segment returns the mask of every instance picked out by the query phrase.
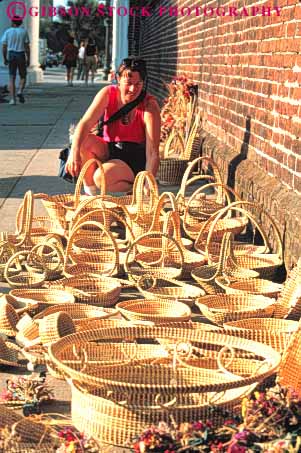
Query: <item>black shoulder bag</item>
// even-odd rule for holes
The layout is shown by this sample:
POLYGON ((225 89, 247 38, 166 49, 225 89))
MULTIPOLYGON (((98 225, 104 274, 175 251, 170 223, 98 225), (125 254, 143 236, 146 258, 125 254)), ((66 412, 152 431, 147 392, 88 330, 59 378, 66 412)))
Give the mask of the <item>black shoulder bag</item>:
MULTIPOLYGON (((103 118, 99 120, 98 125, 98 131, 97 136, 103 136, 103 126, 110 124, 115 121, 119 120, 123 116, 127 114, 136 107, 139 103, 143 101, 146 95, 146 87, 144 87, 140 94, 136 99, 129 103, 125 105, 111 116, 108 120, 104 121, 103 122, 103 118)), ((59 158, 59 169, 58 176, 62 178, 66 181, 72 183, 76 183, 77 178, 70 175, 66 170, 66 165, 71 149, 71 144, 69 146, 60 151, 59 158)))

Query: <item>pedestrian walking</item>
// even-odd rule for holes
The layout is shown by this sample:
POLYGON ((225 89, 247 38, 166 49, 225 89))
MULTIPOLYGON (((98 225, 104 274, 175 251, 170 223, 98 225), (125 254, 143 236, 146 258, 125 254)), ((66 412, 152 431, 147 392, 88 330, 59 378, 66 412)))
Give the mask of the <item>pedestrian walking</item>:
POLYGON ((78 54, 78 65, 77 80, 84 80, 85 72, 84 60, 85 56, 85 43, 83 40, 80 44, 80 46, 78 54))
POLYGON ((65 46, 63 50, 64 60, 63 58, 63 63, 66 67, 67 75, 67 85, 69 86, 73 86, 74 69, 76 68, 77 61, 78 55, 78 51, 79 51, 78 47, 74 45, 74 38, 70 36, 68 39, 68 43, 65 46))
POLYGON ((89 73, 91 70, 91 82, 94 83, 95 74, 97 69, 98 57, 97 58, 98 50, 96 44, 93 38, 89 38, 85 50, 85 80, 86 86, 88 83, 89 77, 89 73))
POLYGON ((16 97, 18 98, 20 103, 25 103, 24 92, 23 94, 26 82, 27 68, 30 63, 30 46, 28 33, 26 29, 21 26, 23 22, 20 16, 15 15, 11 22, 11 27, 4 32, 2 39, 2 48, 4 64, 8 65, 9 73, 9 88, 11 99, 8 105, 16 105, 16 97), (16 79, 17 71, 18 71, 20 79, 18 90, 16 95, 16 79))

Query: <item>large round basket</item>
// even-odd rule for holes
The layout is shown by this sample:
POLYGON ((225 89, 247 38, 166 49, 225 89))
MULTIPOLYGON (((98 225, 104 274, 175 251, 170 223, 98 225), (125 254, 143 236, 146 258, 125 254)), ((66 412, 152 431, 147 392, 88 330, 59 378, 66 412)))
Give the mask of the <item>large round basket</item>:
POLYGON ((139 394, 145 398, 149 395, 164 395, 171 400, 179 395, 195 393, 203 394, 203 405, 212 403, 212 395, 207 392, 214 392, 217 399, 225 390, 244 387, 267 378, 274 373, 280 361, 280 354, 268 346, 244 339, 201 329, 187 329, 155 326, 138 326, 124 327, 92 330, 69 335, 50 345, 48 351, 50 360, 65 375, 86 385, 90 385, 94 388, 99 387, 119 393, 139 394), (146 356, 145 347, 149 348, 146 356), (114 346, 114 354, 110 351, 114 346))
POLYGON ((183 159, 170 158, 166 158, 161 160, 158 172, 158 179, 160 184, 167 185, 180 185, 185 171, 187 166, 188 161, 183 159))
POLYGON ((225 322, 254 317, 271 317, 273 314, 275 306, 273 299, 258 295, 246 294, 220 294, 216 295, 212 295, 199 298, 196 302, 196 304, 205 316, 214 323, 222 325, 225 322))
POLYGON ((219 426, 222 422, 222 415, 226 410, 233 413, 235 407, 239 402, 241 396, 251 390, 252 385, 242 391, 240 388, 226 391, 219 401, 213 402, 211 406, 202 406, 202 396, 197 394, 185 395, 180 398, 174 406, 164 406, 155 401, 149 401, 138 396, 128 394, 110 395, 106 391, 101 389, 83 388, 78 382, 74 382, 71 387, 72 391, 71 408, 72 422, 78 430, 87 434, 103 442, 115 445, 124 446, 148 426, 164 421, 169 423, 171 417, 177 424, 191 420, 201 420, 210 419, 215 426, 219 426))
POLYGON ((129 300, 117 303, 117 308, 124 317, 129 320, 147 320, 155 323, 188 321, 191 316, 191 310, 186 304, 176 301, 162 301, 155 299, 151 300, 141 299, 129 300))
POLYGON ((50 289, 15 289, 10 291, 9 295, 17 301, 32 304, 38 304, 38 311, 41 311, 50 306, 59 304, 74 303, 75 299, 73 295, 65 290, 48 288, 50 289))
POLYGON ((223 324, 223 326, 230 335, 237 335, 241 337, 260 342, 269 345, 279 352, 283 352, 288 346, 291 336, 298 328, 298 322, 280 319, 268 318, 251 318, 228 322, 223 324))

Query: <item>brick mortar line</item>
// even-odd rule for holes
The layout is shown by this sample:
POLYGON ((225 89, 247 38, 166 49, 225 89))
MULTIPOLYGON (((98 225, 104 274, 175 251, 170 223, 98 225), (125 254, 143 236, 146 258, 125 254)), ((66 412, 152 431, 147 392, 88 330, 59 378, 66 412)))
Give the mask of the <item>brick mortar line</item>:
POLYGON ((25 173, 27 169, 40 150, 42 149, 43 145, 47 140, 53 129, 55 127, 66 111, 70 104, 74 99, 73 96, 68 102, 62 113, 58 118, 51 128, 49 132, 41 144, 39 148, 36 149, 36 150, 26 165, 23 171, 22 175, 19 176, 16 180, 15 184, 14 184, 9 192, 0 205, 0 209, 5 205, 6 201, 10 196, 18 183, 25 173))

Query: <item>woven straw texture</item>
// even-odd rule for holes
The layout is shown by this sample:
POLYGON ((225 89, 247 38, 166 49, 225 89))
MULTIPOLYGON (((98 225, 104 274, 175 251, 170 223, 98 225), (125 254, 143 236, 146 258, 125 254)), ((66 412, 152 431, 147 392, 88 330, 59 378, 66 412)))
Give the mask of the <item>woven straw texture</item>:
POLYGON ((138 299, 136 300, 129 300, 117 303, 117 308, 124 317, 129 320, 148 320, 155 323, 187 321, 191 318, 191 310, 187 305, 176 301, 164 301, 152 300, 138 299))

